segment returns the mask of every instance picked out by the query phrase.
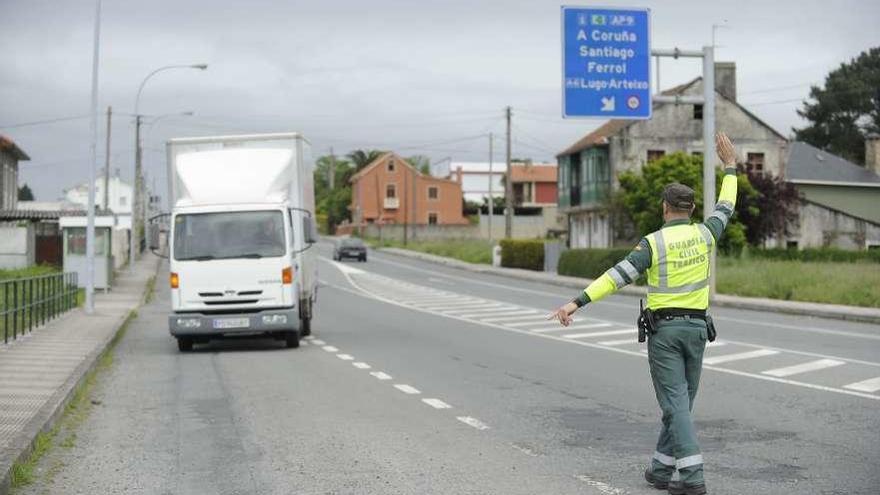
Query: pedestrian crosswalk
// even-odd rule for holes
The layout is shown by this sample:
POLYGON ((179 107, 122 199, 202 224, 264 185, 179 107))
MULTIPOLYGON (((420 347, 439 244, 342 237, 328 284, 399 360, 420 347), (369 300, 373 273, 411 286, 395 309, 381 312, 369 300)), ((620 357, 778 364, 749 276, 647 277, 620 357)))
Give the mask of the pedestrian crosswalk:
MULTIPOLYGON (((647 354, 646 345, 638 342, 636 326, 596 318, 579 316, 567 327, 547 319, 548 308, 535 308, 428 287, 364 271, 348 271, 349 279, 365 292, 401 305, 440 315, 520 332, 526 332, 565 341, 632 354, 647 354)), ((821 390, 828 390, 880 401, 880 363, 861 361, 784 349, 769 348, 742 342, 729 342, 720 340, 707 345, 703 363, 707 368, 821 390), (861 376, 857 381, 836 382, 839 376, 848 377, 861 376), (833 374, 845 368, 847 373, 833 374)))

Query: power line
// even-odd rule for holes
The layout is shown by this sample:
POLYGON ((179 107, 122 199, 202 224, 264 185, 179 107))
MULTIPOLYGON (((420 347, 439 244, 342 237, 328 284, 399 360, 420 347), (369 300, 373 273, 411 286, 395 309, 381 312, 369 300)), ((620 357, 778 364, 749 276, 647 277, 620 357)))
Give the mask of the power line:
POLYGON ((30 126, 48 124, 66 121, 76 120, 80 119, 89 118, 91 115, 80 115, 76 116, 61 117, 50 119, 35 121, 13 124, 0 126, 0 129, 8 129, 25 127, 30 126))

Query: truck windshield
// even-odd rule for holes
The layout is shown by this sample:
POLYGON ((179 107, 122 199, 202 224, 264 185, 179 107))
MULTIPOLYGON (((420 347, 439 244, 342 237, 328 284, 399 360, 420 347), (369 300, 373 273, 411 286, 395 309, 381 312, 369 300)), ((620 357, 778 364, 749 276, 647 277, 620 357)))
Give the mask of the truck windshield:
POLYGON ((244 258, 279 257, 286 253, 283 214, 279 211, 244 211, 242 212, 226 212, 195 214, 180 214, 175 217, 173 253, 176 260, 202 260, 244 258))

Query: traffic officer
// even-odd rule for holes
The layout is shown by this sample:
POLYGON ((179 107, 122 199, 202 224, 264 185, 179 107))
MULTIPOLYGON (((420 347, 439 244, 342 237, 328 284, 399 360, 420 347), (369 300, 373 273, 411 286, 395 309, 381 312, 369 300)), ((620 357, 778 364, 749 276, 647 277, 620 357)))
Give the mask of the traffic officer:
POLYGON ((666 489, 673 495, 701 495, 706 493, 703 471, 703 460, 697 440, 691 414, 700 378, 704 348, 707 340, 706 312, 709 304, 710 254, 720 238, 734 210, 737 195, 736 154, 733 144, 725 134, 719 132, 716 136, 716 151, 725 168, 721 191, 713 213, 704 223, 691 223, 690 217, 695 207, 693 189, 684 185, 675 183, 667 185, 662 195, 664 225, 661 229, 644 237, 631 253, 588 286, 578 297, 550 314, 547 319, 557 319, 564 327, 569 325, 576 310, 593 301, 597 301, 633 282, 641 275, 646 273, 648 286, 647 307, 655 312, 656 332, 650 336, 648 344, 649 365, 656 396, 662 412, 662 427, 650 467, 645 472, 645 479, 657 489, 666 489))

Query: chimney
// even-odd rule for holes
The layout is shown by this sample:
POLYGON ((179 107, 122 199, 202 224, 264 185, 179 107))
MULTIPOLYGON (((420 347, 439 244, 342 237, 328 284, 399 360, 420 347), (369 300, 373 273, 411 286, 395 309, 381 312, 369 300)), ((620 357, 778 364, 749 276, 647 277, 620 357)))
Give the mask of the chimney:
POLYGON ((880 134, 873 133, 866 136, 865 149, 865 167, 876 174, 880 175, 880 134))
POLYGON ((716 91, 732 101, 736 102, 736 67, 735 62, 715 62, 714 73, 716 91))

